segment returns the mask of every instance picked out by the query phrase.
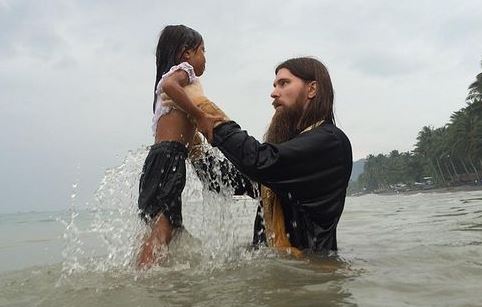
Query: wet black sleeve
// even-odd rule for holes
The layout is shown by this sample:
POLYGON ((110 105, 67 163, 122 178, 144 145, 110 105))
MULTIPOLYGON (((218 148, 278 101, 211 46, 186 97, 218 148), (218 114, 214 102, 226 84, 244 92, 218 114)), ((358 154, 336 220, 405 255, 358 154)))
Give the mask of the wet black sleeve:
POLYGON ((334 190, 346 189, 351 170, 351 147, 346 136, 331 123, 304 133, 293 139, 281 144, 261 143, 241 129, 237 123, 231 121, 215 127, 213 144, 235 165, 238 170, 253 180, 270 187, 275 191, 295 194, 297 198, 306 204, 319 203, 324 202, 334 190))
POLYGON ((258 186, 238 171, 228 160, 217 157, 210 151, 205 151, 203 154, 203 158, 192 161, 192 165, 198 177, 206 188, 213 192, 219 193, 223 193, 229 190, 235 195, 247 195, 253 198, 258 197, 258 186))

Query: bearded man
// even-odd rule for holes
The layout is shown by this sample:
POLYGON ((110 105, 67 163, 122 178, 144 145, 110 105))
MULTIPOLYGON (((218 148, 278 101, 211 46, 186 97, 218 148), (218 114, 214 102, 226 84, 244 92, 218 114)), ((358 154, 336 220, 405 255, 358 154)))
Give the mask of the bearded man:
POLYGON ((352 154, 350 142, 346 135, 335 125, 333 109, 334 94, 330 77, 325 66, 316 59, 304 57, 290 59, 280 64, 275 71, 274 89, 271 95, 275 112, 263 143, 250 136, 235 121, 212 119, 213 131, 201 131, 207 136, 213 136, 211 141, 244 176, 261 185, 261 200, 255 222, 253 244, 264 244, 295 255, 305 253, 337 250, 336 228, 344 207, 346 192, 352 168, 352 154))

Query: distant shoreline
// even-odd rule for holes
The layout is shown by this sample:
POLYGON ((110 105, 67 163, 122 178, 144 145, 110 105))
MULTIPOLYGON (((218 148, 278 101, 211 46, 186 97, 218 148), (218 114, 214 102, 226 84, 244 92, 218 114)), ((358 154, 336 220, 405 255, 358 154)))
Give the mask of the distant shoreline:
POLYGON ((460 185, 462 186, 444 187, 425 190, 413 191, 411 191, 401 192, 405 194, 428 193, 444 193, 470 191, 475 191, 482 190, 482 185, 460 185))
POLYGON ((399 191, 388 191, 376 193, 373 192, 369 193, 365 193, 354 195, 348 195, 354 197, 361 196, 369 194, 382 195, 412 195, 422 193, 448 193, 470 191, 477 191, 482 190, 482 185, 460 185, 462 186, 441 187, 429 189, 421 190, 399 191))

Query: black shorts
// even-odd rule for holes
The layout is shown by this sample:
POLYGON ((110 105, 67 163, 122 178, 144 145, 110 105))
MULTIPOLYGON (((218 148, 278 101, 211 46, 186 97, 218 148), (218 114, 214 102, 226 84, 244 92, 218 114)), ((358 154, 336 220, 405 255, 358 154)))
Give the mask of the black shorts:
POLYGON ((186 180, 186 169, 185 160, 187 156, 187 148, 181 143, 173 141, 164 141, 152 146, 145 161, 140 179, 138 206, 141 212, 141 217, 148 221, 154 218, 159 214, 162 214, 168 218, 173 228, 182 227, 182 216, 181 212, 182 206, 181 196, 186 180))

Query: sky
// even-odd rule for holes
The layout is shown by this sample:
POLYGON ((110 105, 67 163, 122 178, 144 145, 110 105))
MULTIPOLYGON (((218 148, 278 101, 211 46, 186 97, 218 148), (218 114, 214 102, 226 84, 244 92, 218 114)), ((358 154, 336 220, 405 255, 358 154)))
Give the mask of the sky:
POLYGON ((418 131, 425 125, 439 127, 447 123, 452 112, 464 107, 467 88, 481 70, 482 50, 482 7, 479 1, 342 1, 189 1, 48 1, 0 0, 0 213, 27 211, 61 210, 69 207, 73 187, 76 183, 81 202, 88 202, 101 180, 106 169, 119 165, 128 152, 153 143, 150 131, 155 68, 155 49, 160 29, 169 24, 185 24, 203 34, 206 48, 207 68, 202 80, 206 94, 253 136, 261 138, 273 114, 270 97, 275 67, 285 59, 300 56, 315 56, 328 67, 335 89, 335 113, 337 125, 350 137, 355 161, 370 154, 387 153, 394 149, 405 151, 413 149, 418 131))

